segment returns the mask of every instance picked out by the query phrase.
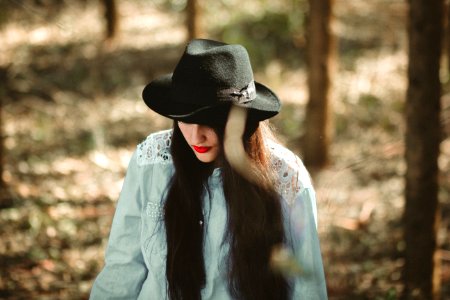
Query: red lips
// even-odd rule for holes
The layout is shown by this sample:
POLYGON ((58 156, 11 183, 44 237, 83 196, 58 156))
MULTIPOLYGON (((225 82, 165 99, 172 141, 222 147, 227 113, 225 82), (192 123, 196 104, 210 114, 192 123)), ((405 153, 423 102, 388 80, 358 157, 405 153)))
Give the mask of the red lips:
POLYGON ((194 150, 199 153, 204 153, 208 152, 211 148, 212 147, 197 146, 193 146, 194 150))

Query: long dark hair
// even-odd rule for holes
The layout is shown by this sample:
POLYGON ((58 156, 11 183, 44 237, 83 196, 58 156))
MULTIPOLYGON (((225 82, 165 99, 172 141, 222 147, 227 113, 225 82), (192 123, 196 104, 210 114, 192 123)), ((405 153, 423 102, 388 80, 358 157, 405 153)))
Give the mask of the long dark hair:
MULTIPOLYGON (((234 171, 221 152, 214 165, 200 162, 195 156, 184 138, 176 122, 174 122, 171 149, 175 171, 170 183, 164 209, 164 218, 166 230, 167 249, 166 274, 170 299, 201 299, 201 290, 204 286, 206 278, 203 254, 202 201, 204 193, 208 192, 207 179, 217 164, 221 169, 223 188, 227 206, 227 227, 224 241, 229 242, 228 271, 228 285, 230 294, 236 299, 287 299, 289 294, 289 284, 282 275, 273 271, 269 265, 270 257, 273 247, 284 242, 285 238, 280 198, 274 187, 269 165, 269 158, 265 150, 262 130, 256 125, 248 126, 250 134, 244 135, 244 143, 246 151, 259 175, 260 183, 256 184, 249 181, 234 171)), ((223 127, 215 126, 214 129, 223 142, 223 127)))

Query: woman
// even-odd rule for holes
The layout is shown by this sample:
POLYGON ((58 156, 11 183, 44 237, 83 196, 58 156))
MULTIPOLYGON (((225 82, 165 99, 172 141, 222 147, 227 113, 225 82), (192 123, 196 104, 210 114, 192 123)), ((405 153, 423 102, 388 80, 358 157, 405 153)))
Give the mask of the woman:
POLYGON ((263 121, 277 114, 280 109, 280 101, 274 93, 262 84, 255 82, 247 52, 242 46, 225 44, 208 40, 194 40, 188 44, 173 73, 157 79, 146 86, 143 92, 144 102, 154 111, 174 120, 173 129, 151 134, 137 148, 131 160, 113 221, 104 268, 95 281, 90 299, 326 299, 326 288, 316 227, 316 212, 314 191, 307 172, 299 159, 293 153, 269 139, 264 130, 263 121), (245 108, 247 116, 242 138, 235 146, 242 142, 249 164, 248 172, 238 171, 239 166, 231 164, 223 145, 229 111, 235 107, 245 108), (298 268, 293 276, 281 271, 271 264, 274 251, 281 248, 289 250, 298 268))

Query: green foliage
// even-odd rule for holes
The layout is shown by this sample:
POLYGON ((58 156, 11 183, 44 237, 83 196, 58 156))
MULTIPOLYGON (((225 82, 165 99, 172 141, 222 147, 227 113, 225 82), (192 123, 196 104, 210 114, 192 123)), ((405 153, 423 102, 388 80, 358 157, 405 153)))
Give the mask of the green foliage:
POLYGON ((371 113, 372 113, 377 110, 382 106, 381 100, 374 95, 368 94, 362 94, 359 99, 359 105, 360 105, 366 108, 371 113))
POLYGON ((9 11, 7 3, 7 1, 0 1, 0 29, 6 24, 8 23, 9 19, 9 11))
POLYGON ((356 131, 367 130, 371 128, 376 128, 387 134, 399 134, 403 126, 403 122, 402 117, 404 101, 395 98, 391 99, 382 99, 372 94, 361 94, 356 103, 351 102, 346 99, 342 100, 343 109, 335 112, 334 115, 334 125, 335 135, 339 137, 344 136, 353 136, 356 131))
POLYGON ((302 63, 303 59, 302 55, 304 51, 303 42, 304 31, 302 26, 304 21, 302 12, 297 13, 275 12, 265 11, 264 15, 258 16, 245 14, 219 29, 212 35, 217 39, 222 40, 228 43, 235 43, 244 45, 248 51, 255 69, 263 67, 272 60, 276 59, 284 62, 287 67, 297 67, 302 63))
POLYGON ((168 11, 177 12, 184 10, 187 4, 187 0, 157 0, 153 2, 159 7, 164 9, 168 11))
POLYGON ((304 110, 297 105, 287 103, 283 104, 283 108, 280 112, 275 118, 271 119, 271 123, 273 123, 277 129, 277 133, 279 133, 279 135, 289 137, 289 140, 296 141, 302 136, 303 132, 302 130, 299 130, 304 121, 304 110))
POLYGON ((398 299, 397 291, 395 289, 391 288, 386 294, 384 299, 387 300, 394 300, 398 299))
POLYGON ((37 0, 33 1, 15 0, 4 0, 0 2, 0 28, 10 22, 19 22, 23 24, 29 24, 54 21, 64 10, 66 8, 74 5, 85 4, 86 0, 71 1, 65 0, 37 0))

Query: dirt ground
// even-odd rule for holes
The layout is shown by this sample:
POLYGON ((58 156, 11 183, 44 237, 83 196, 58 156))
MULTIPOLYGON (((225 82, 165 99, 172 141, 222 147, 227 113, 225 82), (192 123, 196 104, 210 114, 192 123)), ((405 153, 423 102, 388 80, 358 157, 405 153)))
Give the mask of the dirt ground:
MULTIPOLYGON (((171 71, 183 49, 186 34, 177 1, 135 1, 120 2, 120 34, 114 43, 102 43, 102 11, 94 2, 52 9, 10 0, 10 21, 0 26, 0 95, 3 101, 2 121, 6 151, 3 177, 9 187, 9 196, 0 209, 0 299, 87 299, 92 282, 101 268, 112 216, 129 159, 136 145, 150 133, 170 126, 170 122, 148 110, 139 97, 143 86, 155 76, 171 71)), ((333 120, 335 131, 331 150, 332 164, 326 169, 312 173, 317 193, 319 216, 319 230, 330 299, 397 299, 402 292, 401 271, 404 263, 401 219, 404 203, 403 112, 406 84, 406 4, 402 1, 354 1, 336 0, 334 30, 337 37, 337 60, 333 86, 333 120)), ((274 35, 267 34, 257 45, 274 55, 263 64, 255 67, 255 78, 274 89, 283 101, 283 111, 272 120, 279 139, 301 157, 302 124, 307 97, 301 38, 294 43, 297 48, 269 48, 264 41, 284 42, 276 31, 274 35), (299 52, 298 61, 289 61, 294 50, 299 52)), ((282 14, 289 11, 289 1, 247 1, 243 3, 231 0, 214 2, 203 19, 210 37, 240 38, 233 28, 244 18, 258 21, 259 16, 282 14), (241 13, 235 15, 230 12, 239 5, 241 13)), ((439 252, 441 256, 442 299, 450 299, 450 97, 443 97, 443 125, 445 132, 439 164, 441 170, 440 181, 441 221, 439 229, 439 252)))

